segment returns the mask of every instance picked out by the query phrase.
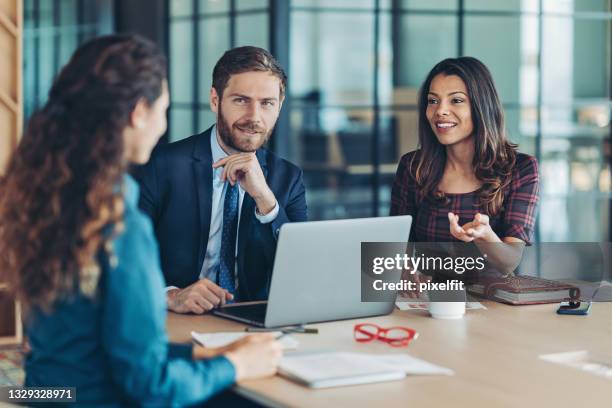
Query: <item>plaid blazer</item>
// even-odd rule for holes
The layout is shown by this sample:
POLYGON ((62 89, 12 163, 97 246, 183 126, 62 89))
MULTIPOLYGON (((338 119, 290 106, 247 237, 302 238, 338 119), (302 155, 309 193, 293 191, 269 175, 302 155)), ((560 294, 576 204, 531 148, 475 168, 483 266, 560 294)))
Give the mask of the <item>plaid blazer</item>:
MULTIPOLYGON (((418 153, 418 150, 405 154, 399 164, 392 189, 391 206, 390 215, 413 215, 412 229, 409 238, 414 242, 445 242, 458 241, 450 234, 449 227, 448 212, 452 211, 460 217, 459 225, 472 221, 477 212, 487 214, 486 209, 480 205, 479 190, 470 193, 454 194, 447 193, 448 204, 418 195, 416 182, 409 169, 409 164, 413 156, 418 153)), ((533 157, 522 153, 518 153, 515 167, 512 174, 512 181, 505 191, 502 209, 496 216, 490 216, 490 224, 495 233, 502 239, 506 237, 514 237, 522 240, 528 244, 533 243, 536 212, 539 195, 539 178, 537 160, 533 157)))

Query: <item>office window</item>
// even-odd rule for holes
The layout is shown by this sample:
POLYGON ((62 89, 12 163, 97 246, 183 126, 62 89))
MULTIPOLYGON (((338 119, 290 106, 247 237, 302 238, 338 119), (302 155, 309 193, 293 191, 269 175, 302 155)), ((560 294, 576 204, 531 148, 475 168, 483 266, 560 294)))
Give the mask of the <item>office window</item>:
POLYGON ((269 9, 268 0, 169 0, 169 52, 171 104, 169 110, 169 141, 175 141, 203 131, 214 123, 215 117, 209 107, 209 96, 214 65, 227 49, 245 45, 253 45, 269 49, 269 9))
POLYGON ((362 0, 355 1, 291 0, 287 20, 269 29, 278 1, 212 1, 172 0, 170 24, 171 84, 172 93, 171 136, 172 141, 204 129, 213 119, 208 107, 211 66, 225 48, 246 43, 264 46, 276 38, 289 36, 289 53, 284 64, 290 76, 286 105, 290 130, 275 137, 282 138, 281 154, 303 168, 311 220, 388 215, 391 185, 399 157, 417 147, 417 91, 432 66, 444 58, 465 55, 479 57, 491 70, 505 110, 508 134, 522 152, 537 156, 543 178, 536 240, 545 241, 597 241, 610 239, 610 191, 611 37, 612 6, 610 0, 514 0, 493 2, 486 0, 362 0))
POLYGON ((371 9, 374 2, 355 2, 350 9, 345 1, 343 8, 339 2, 302 2, 295 3, 291 12, 290 63, 291 131, 291 140, 294 147, 294 156, 289 158, 304 168, 310 217, 316 219, 363 217, 371 215, 372 196, 371 179, 372 172, 371 159, 375 71, 374 58, 375 23, 371 9), (306 3, 314 4, 302 7, 306 3))
POLYGON ((537 156, 542 174, 542 196, 538 221, 538 239, 545 241, 598 241, 610 238, 610 37, 611 7, 609 1, 555 1, 517 0, 502 2, 475 0, 429 2, 425 1, 357 2, 353 8, 325 2, 296 0, 292 3, 291 59, 292 139, 300 147, 292 159, 305 165, 312 218, 335 218, 341 216, 384 215, 388 211, 394 167, 401 155, 417 147, 417 118, 416 105, 418 89, 431 67, 443 58, 467 55, 478 57, 490 68, 504 105, 509 137, 520 145, 520 151, 537 156), (361 132, 360 140, 342 144, 348 135, 361 132))
POLYGON ((113 0, 24 0, 24 25, 23 42, 24 68, 24 119, 27 120, 33 112, 45 102, 53 80, 62 66, 66 64, 69 58, 78 46, 89 39, 99 35, 112 33, 114 29, 114 16, 113 0))
POLYGON ((612 106, 610 102, 611 21, 610 2, 602 1, 565 1, 555 2, 545 1, 542 19, 541 92, 540 162, 542 174, 542 202, 540 214, 541 241, 605 241, 610 239, 610 114, 612 106))

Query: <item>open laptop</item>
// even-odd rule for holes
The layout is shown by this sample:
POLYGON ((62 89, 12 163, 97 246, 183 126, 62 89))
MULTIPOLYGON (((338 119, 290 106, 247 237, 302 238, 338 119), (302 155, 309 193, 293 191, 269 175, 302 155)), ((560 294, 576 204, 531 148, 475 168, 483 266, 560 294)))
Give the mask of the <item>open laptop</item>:
POLYGON ((286 223, 281 228, 274 265, 268 301, 248 304, 231 304, 213 311, 214 315, 261 327, 275 327, 388 314, 394 309, 395 293, 390 293, 384 302, 361 302, 361 242, 407 242, 412 220, 410 216, 387 217, 293 223, 286 223))

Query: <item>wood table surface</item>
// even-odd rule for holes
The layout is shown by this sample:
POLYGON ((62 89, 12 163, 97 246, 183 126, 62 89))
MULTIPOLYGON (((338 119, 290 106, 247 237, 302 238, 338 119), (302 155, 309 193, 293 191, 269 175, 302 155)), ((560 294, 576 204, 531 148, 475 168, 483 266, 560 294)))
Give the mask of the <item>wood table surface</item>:
MULTIPOLYGON (((308 327, 318 327, 320 334, 292 334, 300 343, 298 351, 354 351, 370 353, 405 353, 454 370, 454 376, 409 376, 401 381, 313 390, 278 376, 264 379, 242 382, 234 387, 235 392, 268 406, 315 407, 361 407, 402 406, 429 407, 612 407, 612 380, 539 359, 541 354, 586 350, 612 362, 612 303, 594 303, 589 316, 562 316, 555 313, 557 305, 511 306, 485 301, 486 310, 468 310, 464 318, 459 320, 439 320, 431 318, 427 312, 422 310, 396 311, 387 316, 313 324, 308 327), (406 348, 394 348, 380 342, 363 344, 353 341, 353 326, 359 322, 373 322, 384 327, 399 325, 415 328, 420 336, 406 348)), ((170 312, 168 316, 168 332, 172 342, 190 342, 190 332, 243 331, 246 325, 208 315, 180 315, 170 312)))

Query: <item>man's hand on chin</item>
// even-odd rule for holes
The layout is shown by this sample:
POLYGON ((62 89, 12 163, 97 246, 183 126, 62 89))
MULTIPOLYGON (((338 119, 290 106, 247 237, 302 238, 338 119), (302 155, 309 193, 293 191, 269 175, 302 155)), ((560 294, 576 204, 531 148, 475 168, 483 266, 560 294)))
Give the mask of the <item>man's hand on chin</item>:
POLYGON ((183 289, 170 289, 167 293, 167 301, 168 309, 177 313, 189 313, 202 314, 213 309, 213 308, 225 305, 225 303, 233 299, 233 295, 226 290, 220 287, 208 279, 202 279, 183 289))
POLYGON ((253 198, 256 204, 259 215, 265 215, 272 211, 276 205, 276 199, 273 193, 267 184, 262 170, 255 153, 238 153, 226 157, 214 163, 213 168, 223 167, 223 172, 221 176, 222 181, 228 180, 232 186, 239 182, 243 190, 253 198))

